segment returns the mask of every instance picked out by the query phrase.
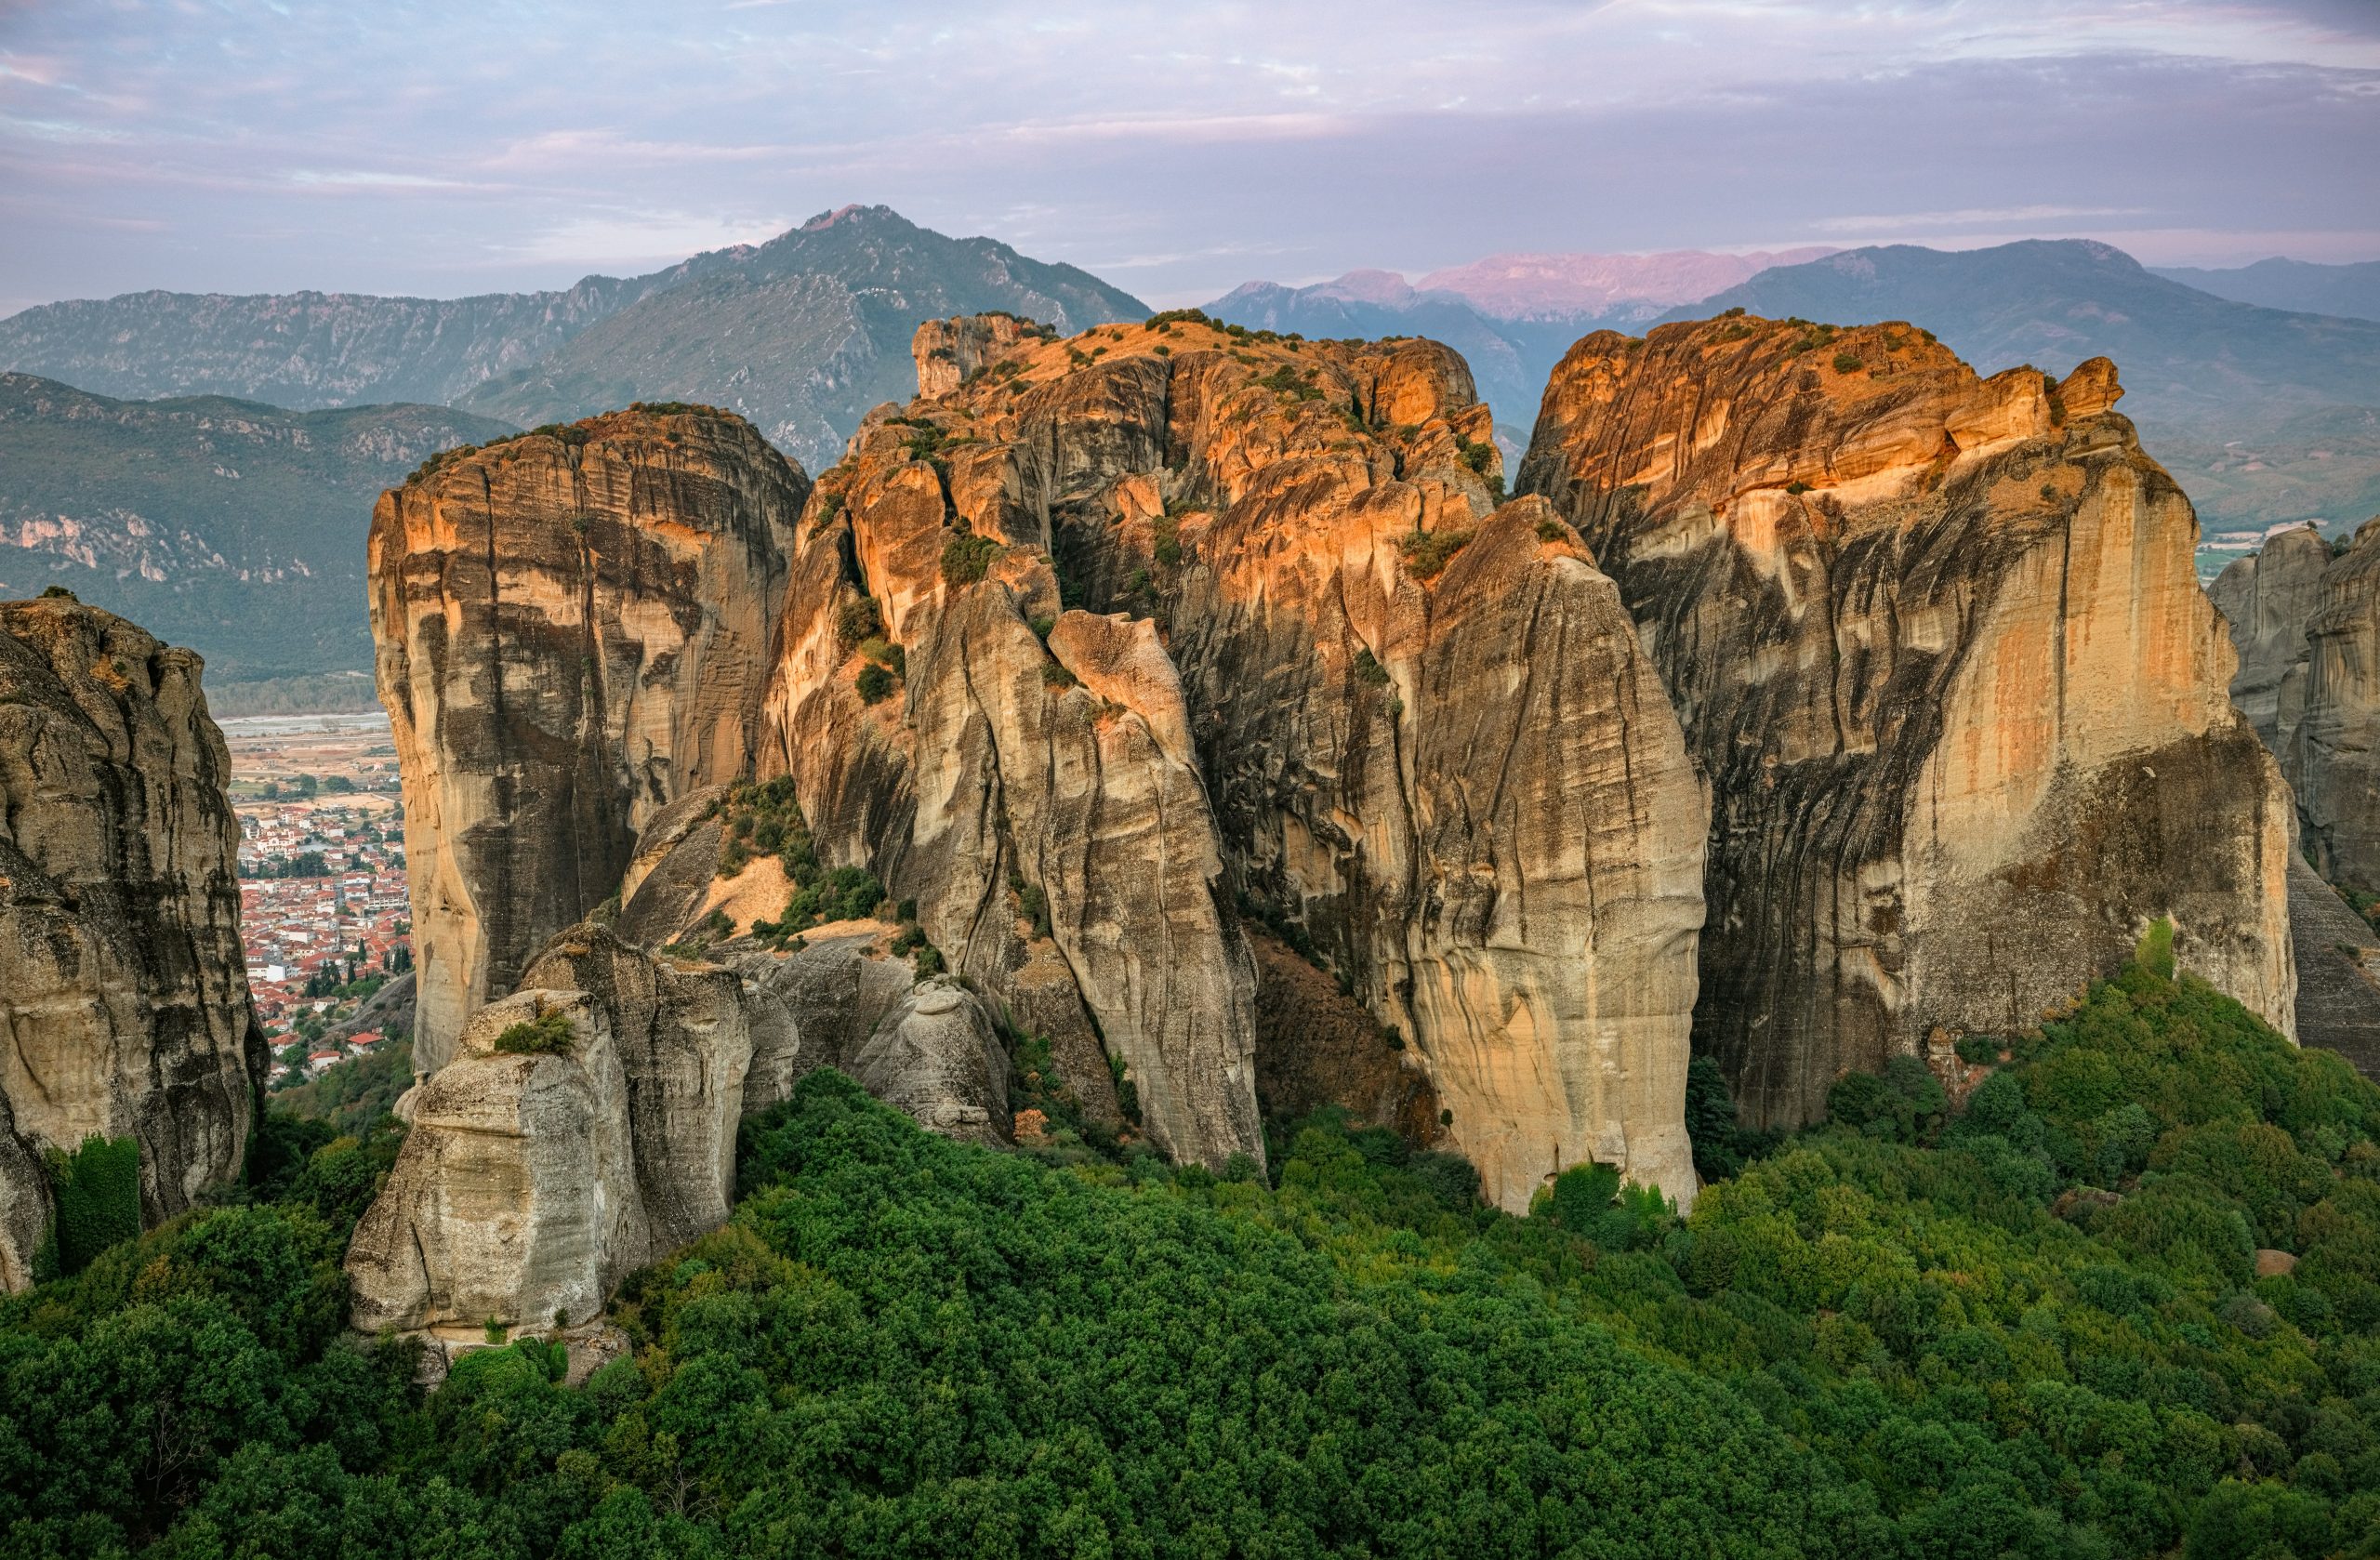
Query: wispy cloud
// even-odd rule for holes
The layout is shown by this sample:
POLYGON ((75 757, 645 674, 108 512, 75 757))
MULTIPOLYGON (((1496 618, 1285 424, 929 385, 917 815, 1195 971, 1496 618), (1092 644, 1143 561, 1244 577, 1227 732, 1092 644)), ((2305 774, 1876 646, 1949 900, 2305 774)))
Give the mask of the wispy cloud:
POLYGON ((152 285, 432 290, 550 283, 768 236, 787 217, 863 199, 958 231, 989 231, 1047 257, 1126 272, 1145 296, 1209 297, 1270 266, 1319 276, 1370 264, 1422 271, 1499 250, 1645 250, 2079 233, 2288 235, 2302 247, 2380 227, 2380 4, 2338 0, 1475 0, 1453 21, 1441 1, 906 0, 899 5, 594 0, 562 23, 547 10, 436 0, 399 7, 288 7, 258 0, 105 7, 0 3, 0 295, 59 296, 152 285), (162 223, 135 242, 103 221, 162 223))

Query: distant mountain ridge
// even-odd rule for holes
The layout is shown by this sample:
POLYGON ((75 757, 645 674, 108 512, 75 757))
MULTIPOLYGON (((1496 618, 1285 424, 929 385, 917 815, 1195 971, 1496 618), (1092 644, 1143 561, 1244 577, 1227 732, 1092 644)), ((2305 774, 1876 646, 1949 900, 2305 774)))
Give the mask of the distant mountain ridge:
POLYGON ((25 374, 0 372, 0 598, 32 596, 55 584, 206 656, 210 683, 369 668, 372 646, 363 609, 364 535, 376 495, 437 450, 504 436, 507 426, 443 406, 403 404, 296 412, 220 397, 123 402, 25 374))
POLYGON ((566 290, 434 299, 318 293, 238 297, 153 292, 39 306, 0 321, 0 365, 121 399, 222 395, 299 408, 409 401, 451 404, 522 426, 573 418, 641 399, 686 399, 729 406, 750 418, 774 442, 814 469, 830 463, 868 406, 909 391, 908 337, 924 318, 1004 308, 1068 329, 1149 313, 1141 301, 1074 267, 1037 261, 991 238, 949 239, 881 206, 845 205, 766 243, 712 250, 640 278, 588 277, 566 290))
POLYGON ((1673 251, 1646 255, 1504 253, 1429 272, 1416 284, 1388 270, 1357 270, 1320 284, 1293 287, 1268 282, 1250 282, 1205 306, 1205 312, 1228 323, 1327 338, 1418 335, 1439 340, 1462 351, 1515 455, 1527 437, 1550 372, 1574 340, 1595 328, 1639 329, 1672 305, 1694 300, 1750 278, 1766 266, 1830 254, 1829 248, 1731 255, 1704 251, 1673 251))
POLYGON ((460 404, 522 426, 565 420, 643 400, 690 400, 726 406, 752 420, 772 442, 816 471, 832 463, 869 406, 907 397, 915 386, 908 344, 924 319, 1003 309, 1073 332, 1095 324, 1144 318, 1150 311, 1139 299, 1073 266, 1034 260, 998 240, 953 239, 910 222, 886 206, 840 207, 760 245, 696 258, 681 278, 606 316, 536 363, 474 388, 460 404))
POLYGON ((2229 299, 2277 309, 2360 319, 2380 321, 2380 260, 2330 265, 2273 257, 2241 268, 2216 269, 2173 267, 2149 267, 2154 274, 2229 299))
POLYGON ((1803 263, 1836 252, 1831 246, 1813 245, 1777 251, 1720 252, 1686 250, 1646 254, 1504 253, 1427 273, 1415 285, 1419 290, 1454 293, 1490 318, 1515 320, 1606 314, 1633 305, 1686 303, 1705 297, 1776 266, 1803 263))
POLYGON ((73 384, 97 394, 130 400, 215 394, 299 408, 405 402, 452 403, 483 381, 533 362, 647 290, 656 280, 590 276, 566 290, 436 299, 315 292, 239 296, 154 291, 38 306, 0 321, 0 366, 73 384))
POLYGON ((1699 319, 1736 306, 1769 318, 1796 317, 1844 325, 1902 320, 1929 329, 1986 374, 2028 362, 2059 377, 2091 355, 2112 357, 2130 393, 2122 407, 2140 426, 2150 452, 2178 478, 2212 530, 2320 519, 2335 531, 2380 509, 2380 323, 2273 310, 2222 298, 2152 272, 2122 251, 2093 240, 2029 241, 1952 253, 1906 245, 1853 249, 1805 264, 1771 269, 1739 285, 1664 315, 1669 320, 1699 319))

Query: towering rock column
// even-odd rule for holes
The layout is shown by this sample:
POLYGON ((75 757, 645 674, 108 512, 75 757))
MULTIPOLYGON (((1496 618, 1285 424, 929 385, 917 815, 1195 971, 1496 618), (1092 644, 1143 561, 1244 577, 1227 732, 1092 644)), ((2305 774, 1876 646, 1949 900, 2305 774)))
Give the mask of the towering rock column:
POLYGON ((2304 822, 2306 845, 2324 877, 2366 892, 2380 890, 2380 518, 2360 528, 2349 549, 2320 575, 2305 628, 2307 654, 2302 716, 2292 734, 2285 761, 2304 822))
POLYGON ((2240 665, 2230 685, 2231 698, 2276 756, 2285 755, 2304 706, 2307 654, 2307 626, 2317 608, 2321 577, 2332 563, 2331 545, 2312 526, 2300 526, 2272 535, 2258 552, 2233 561, 2208 588, 2209 597, 2224 615, 2240 665))
POLYGON ((2188 501, 2112 408, 2121 392, 2111 364, 2093 359, 2057 387, 2028 368, 1981 380, 1945 349, 1903 324, 1849 330, 1728 317, 1658 328, 1642 340, 1599 332, 1573 346, 1550 383, 1520 482, 1575 522, 1635 618, 1713 791, 1698 1043, 1723 1061, 1752 1119, 1767 1125, 1811 1119, 1837 1076, 1970 1033, 2020 1029, 2122 961, 2150 918, 2173 918, 2180 960, 2287 1032, 2294 991, 2285 904, 2290 805, 2273 761, 2226 696, 2235 657, 2192 573, 2197 524, 2188 501))
POLYGON ((426 1075, 444 1064, 468 1013, 511 989, 538 946, 617 891, 640 826, 676 795, 738 777, 747 768, 806 477, 741 419, 706 407, 633 409, 439 457, 378 501, 369 538, 370 602, 380 694, 392 720, 403 788, 417 972, 416 1070, 426 1075))
POLYGON ((228 797, 229 757, 200 691, 201 660, 111 615, 60 597, 0 604, 0 1012, 8 1042, 0 1048, 0 1288, 24 1288, 49 1209, 38 1154, 78 1149, 90 1136, 138 1142, 139 1220, 152 1224, 189 1209, 202 1191, 238 1175, 268 1055, 250 1005, 239 927, 238 826, 228 797))
POLYGON ((1238 919, 1253 910, 1325 960, 1432 1083, 1494 1198, 1517 1210, 1558 1167, 1597 1157, 1685 1199, 1695 1190, 1682 1109, 1701 870, 1702 805, 1679 728, 1614 590, 1571 530, 1540 503, 1499 506, 1488 416, 1459 356, 1433 343, 1298 344, 1166 318, 1055 342, 950 322, 919 332, 921 399, 871 415, 845 462, 822 478, 794 582, 761 766, 791 773, 823 846, 874 866, 955 963, 1022 1010, 1053 969, 1135 1087, 1152 1136, 1183 1158, 1256 1153, 1250 960, 1238 919), (866 670, 870 657, 906 671, 899 688, 866 670))

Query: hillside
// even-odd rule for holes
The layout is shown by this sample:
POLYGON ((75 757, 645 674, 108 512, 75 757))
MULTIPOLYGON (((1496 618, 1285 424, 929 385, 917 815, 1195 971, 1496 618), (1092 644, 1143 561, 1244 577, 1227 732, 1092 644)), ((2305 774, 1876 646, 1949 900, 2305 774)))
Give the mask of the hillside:
POLYGON ((1282 1132, 1274 1177, 1099 1157, 1075 1141, 1011 1154, 936 1140, 826 1070, 743 1131, 733 1221, 638 1274, 611 1311, 628 1356, 563 1384, 562 1348, 533 1338, 467 1355, 435 1393, 416 1386, 414 1344, 340 1337, 339 1249, 394 1151, 394 1133, 271 1118, 256 1155, 252 1201, 163 1228, 0 1307, 0 1421, 19 1428, 0 1481, 0 1522, 29 1553, 110 1553, 171 1533, 173 1553, 365 1553, 403 1532, 408 1554, 1598 1554, 1620 1560, 1690 1554, 2369 1560, 2380 1527, 2379 1092, 2328 1053, 2298 1051, 2197 983, 2137 967, 2017 1044, 1956 1115, 1923 1068, 1844 1081, 1833 1124, 1776 1144, 1733 1131, 1724 1091, 1698 1094, 1695 1134, 1712 1184, 1686 1219, 1589 1165, 1566 1172, 1526 1218, 1477 1207, 1462 1162, 1323 1117, 1282 1132), (152 1447, 162 1424, 203 1450, 160 1476, 152 1447))
POLYGON ((2244 267, 2221 269, 2151 267, 2152 273, 2222 297, 2268 308, 2367 320, 2380 320, 2380 261, 2327 265, 2273 257, 2244 267))
POLYGON ((1738 307, 1768 317, 1798 317, 1845 325, 1903 320, 1924 326, 1987 374, 2029 362, 2057 377, 2089 357, 2106 355, 2122 364, 2130 395, 2123 409, 2140 425, 2150 453, 2170 468, 2197 503, 2210 530, 2318 518, 2334 530, 2380 509, 2380 434, 2368 413, 2380 405, 2380 323, 2279 311, 2218 297, 2151 272, 2118 249, 2087 241, 2033 241, 1951 253, 1905 245, 1853 250, 1805 264, 1778 268, 1664 317, 1696 319, 1738 307))
POLYGON ((369 668, 373 652, 363 608, 364 536, 375 496, 436 450, 502 435, 504 425, 439 406, 394 405, 298 413, 218 396, 149 402, 111 400, 30 375, 0 373, 0 596, 31 596, 54 584, 206 656, 210 689, 257 679, 369 668))
POLYGON ((127 398, 220 395, 298 407, 346 406, 369 402, 452 403, 482 381, 529 364, 662 281, 664 275, 632 281, 590 275, 568 290, 434 299, 313 292, 234 297, 155 291, 38 306, 0 321, 0 366, 70 383, 95 393, 127 398))
POLYGON ((611 316, 530 367, 481 386, 462 401, 469 409, 527 426, 587 416, 637 400, 686 400, 727 406, 752 420, 773 443, 815 470, 832 463, 869 406, 907 394, 913 372, 907 346, 920 321, 957 313, 1005 310, 1071 332, 1100 322, 1142 319, 1149 311, 1140 301, 1074 267, 1038 262, 990 238, 952 239, 909 222, 885 206, 853 206, 825 214, 761 246, 707 257, 689 278, 611 316))

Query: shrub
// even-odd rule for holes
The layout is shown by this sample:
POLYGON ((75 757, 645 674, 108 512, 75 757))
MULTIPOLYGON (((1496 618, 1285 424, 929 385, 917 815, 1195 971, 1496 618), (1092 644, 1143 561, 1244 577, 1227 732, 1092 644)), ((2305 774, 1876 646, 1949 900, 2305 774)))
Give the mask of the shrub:
POLYGON ((568 1052, 575 1038, 567 1013, 557 1009, 541 1014, 534 1019, 514 1023, 501 1031, 494 1041, 494 1051, 505 1054, 560 1054, 568 1052))
POLYGON ((1990 1064, 1999 1059, 2003 1043, 1995 1037, 1985 1035, 1968 1035, 1961 1037, 1955 1046, 1956 1053, 1962 1061, 1973 1064, 1990 1064))
POLYGON ((1401 540, 1400 549, 1408 572, 1418 580, 1427 581, 1435 577, 1454 556, 1472 540, 1474 533, 1468 529, 1431 532, 1417 529, 1401 540))
POLYGON ((1076 686, 1078 681, 1071 671, 1053 659, 1044 661, 1041 669, 1041 679, 1046 687, 1062 690, 1076 686))
POLYGON ((1568 527, 1558 519, 1549 518, 1540 522, 1536 529, 1537 537, 1543 543, 1559 543, 1567 540, 1570 535, 1568 527))
POLYGON ((1002 550, 1000 544, 991 537, 963 533, 952 537, 945 545, 941 561, 941 571, 945 582, 952 588, 962 588, 978 582, 985 578, 992 563, 1002 550))
POLYGON ((1836 354, 1832 360, 1832 366, 1837 373, 1845 375, 1858 372, 1863 365, 1861 358, 1856 354, 1848 352, 1841 352, 1836 354))
POLYGON ((1154 524, 1155 538, 1153 555, 1158 564, 1170 568, 1178 566, 1183 561, 1183 549, 1178 537, 1178 522, 1171 514, 1159 518, 1154 524))
POLYGON ((855 679, 856 691, 864 704, 872 705, 890 695, 894 689, 895 680, 891 671, 884 667, 871 662, 861 668, 855 679))
POLYGON ((873 597, 862 596, 846 602, 838 614, 838 637, 842 645, 848 648, 861 644, 880 635, 884 628, 879 605, 873 597))
POLYGON ((1378 660, 1370 649, 1367 647, 1357 649, 1353 662, 1354 669, 1358 680, 1365 684, 1377 687, 1388 686, 1392 680, 1391 674, 1378 660))

